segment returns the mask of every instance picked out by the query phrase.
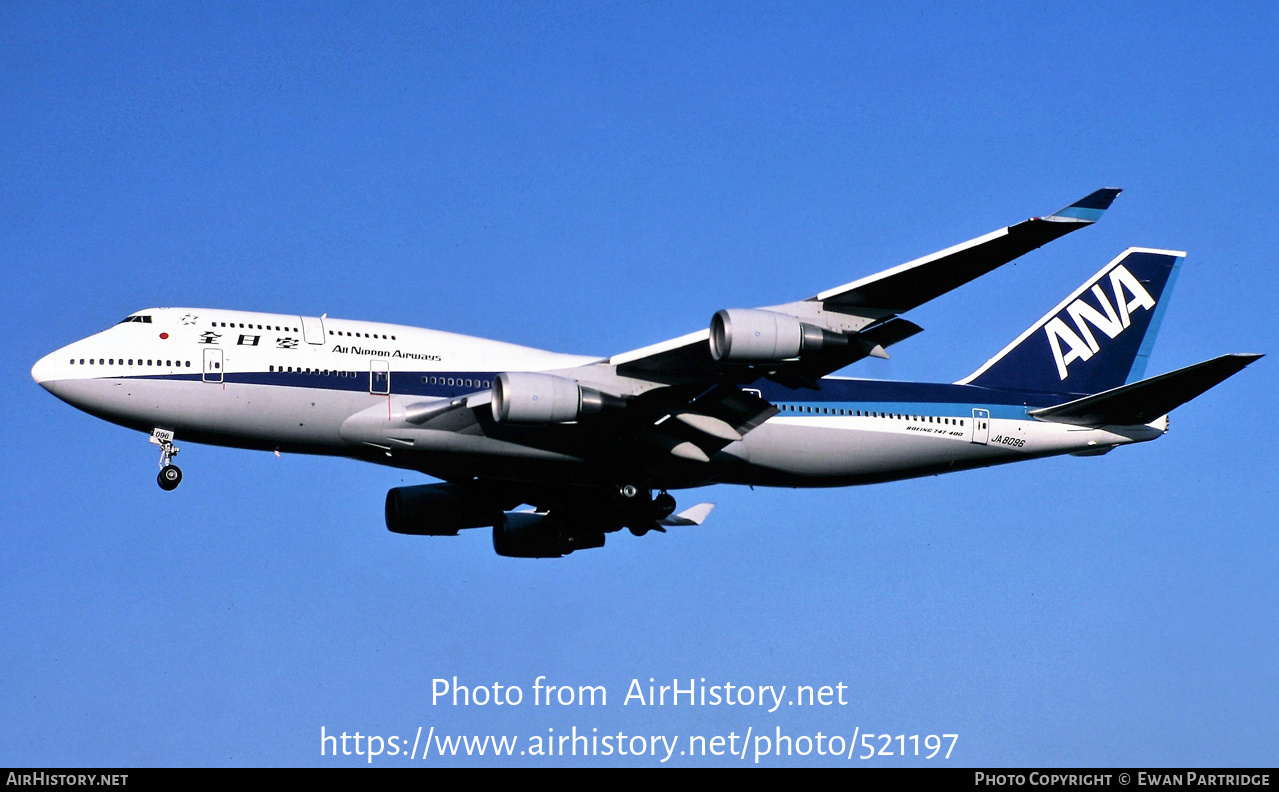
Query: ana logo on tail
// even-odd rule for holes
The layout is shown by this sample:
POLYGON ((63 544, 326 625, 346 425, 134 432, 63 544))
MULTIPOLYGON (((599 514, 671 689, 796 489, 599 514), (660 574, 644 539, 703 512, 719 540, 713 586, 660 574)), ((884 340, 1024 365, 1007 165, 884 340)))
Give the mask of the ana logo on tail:
POLYGON ((1109 301, 1100 284, 1092 285, 1091 292, 1101 310, 1084 301, 1081 295, 1065 309, 1078 331, 1072 330, 1060 314, 1046 322, 1045 329, 1061 381, 1069 376, 1068 365, 1075 360, 1086 361, 1101 349, 1089 324, 1101 331, 1110 339, 1114 339, 1131 325, 1131 314, 1138 309, 1150 310, 1157 303, 1134 275, 1122 263, 1108 273, 1114 297, 1114 304, 1109 301), (1063 340, 1068 348, 1064 353, 1062 346, 1063 340))

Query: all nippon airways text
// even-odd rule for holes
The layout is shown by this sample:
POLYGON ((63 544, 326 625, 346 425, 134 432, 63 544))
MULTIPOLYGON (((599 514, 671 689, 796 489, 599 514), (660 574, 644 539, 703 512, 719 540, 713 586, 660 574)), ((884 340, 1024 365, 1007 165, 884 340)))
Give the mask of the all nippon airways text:
POLYGON ((432 679, 431 704, 437 706, 533 706, 590 707, 615 705, 640 707, 667 706, 733 706, 760 707, 771 713, 784 706, 848 706, 847 685, 843 683, 806 685, 744 684, 701 678, 672 678, 668 685, 664 679, 649 678, 646 684, 636 677, 631 680, 624 693, 615 690, 612 696, 604 685, 583 685, 557 684, 540 675, 527 687, 497 683, 474 685, 461 684, 457 677, 432 679))

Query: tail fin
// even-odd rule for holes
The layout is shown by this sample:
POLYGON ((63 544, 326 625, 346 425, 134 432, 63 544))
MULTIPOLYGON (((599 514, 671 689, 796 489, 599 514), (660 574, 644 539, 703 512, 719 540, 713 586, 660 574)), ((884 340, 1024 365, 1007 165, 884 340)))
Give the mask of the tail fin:
POLYGON ((1255 354, 1230 354, 1134 383, 1129 384, 1062 404, 1030 411, 1030 415, 1048 421, 1094 427, 1109 425, 1138 425, 1150 423, 1179 406, 1195 398, 1263 356, 1255 354))
POLYGON ((987 387, 1061 393, 1099 393, 1141 378, 1185 252, 1130 247, 979 369, 958 383, 987 387))

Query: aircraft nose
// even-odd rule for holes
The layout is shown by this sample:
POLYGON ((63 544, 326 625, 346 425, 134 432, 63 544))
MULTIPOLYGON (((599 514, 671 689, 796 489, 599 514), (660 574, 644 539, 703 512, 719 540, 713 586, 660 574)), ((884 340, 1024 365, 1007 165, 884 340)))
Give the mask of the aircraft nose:
POLYGON ((31 376, 36 383, 49 390, 49 383, 53 380, 56 375, 55 368, 56 370, 55 356, 58 352, 54 352, 43 357, 35 363, 31 370, 31 376))

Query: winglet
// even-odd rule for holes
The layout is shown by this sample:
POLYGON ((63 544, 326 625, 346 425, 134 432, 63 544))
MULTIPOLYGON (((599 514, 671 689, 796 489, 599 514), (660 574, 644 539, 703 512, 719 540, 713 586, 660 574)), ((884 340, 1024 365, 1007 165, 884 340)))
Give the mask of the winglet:
POLYGON ((1122 190, 1118 188, 1102 188, 1043 219, 1053 221, 1096 222, 1110 206, 1116 197, 1122 190))
POLYGON ((662 526, 678 526, 701 525, 715 506, 713 503, 700 503, 678 514, 659 521, 662 526))

